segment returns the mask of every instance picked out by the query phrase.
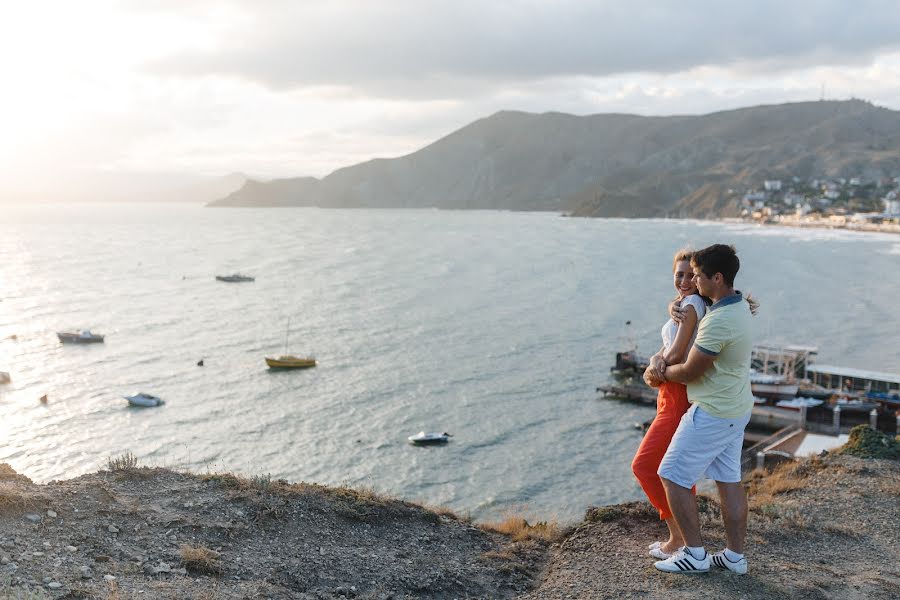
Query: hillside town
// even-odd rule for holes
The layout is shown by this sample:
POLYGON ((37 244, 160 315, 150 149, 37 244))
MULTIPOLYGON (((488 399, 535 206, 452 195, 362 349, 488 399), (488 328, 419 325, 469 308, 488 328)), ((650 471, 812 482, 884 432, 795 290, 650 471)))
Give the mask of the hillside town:
MULTIPOLYGON (((742 219, 755 222, 794 226, 840 228, 868 231, 895 232, 900 234, 900 177, 886 178, 875 181, 866 181, 859 177, 845 178, 822 178, 805 181, 793 176, 789 181, 777 180, 764 180, 761 187, 744 192, 741 197, 742 219)), ((731 193, 741 193, 733 189, 731 193)))

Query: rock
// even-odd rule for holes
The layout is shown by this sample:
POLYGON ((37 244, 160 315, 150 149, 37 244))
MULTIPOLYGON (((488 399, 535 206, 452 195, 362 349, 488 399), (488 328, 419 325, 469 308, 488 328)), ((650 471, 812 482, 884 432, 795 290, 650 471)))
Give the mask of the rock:
POLYGON ((96 562, 108 562, 111 558, 107 555, 96 555, 93 557, 96 562))
POLYGON ((172 571, 171 566, 167 563, 161 562, 154 568, 155 574, 164 573, 169 573, 172 571))
POLYGON ((32 553, 32 556, 37 557, 42 557, 45 555, 44 553, 39 551, 36 551, 32 553))
POLYGON ((40 523, 42 519, 40 515, 32 513, 24 514, 24 518, 28 521, 35 524, 40 523))
POLYGON ((55 518, 57 517, 57 513, 55 511, 51 510, 47 510, 46 515, 51 518, 55 518))
POLYGON ((118 533, 119 531, 119 529, 113 525, 109 525, 108 530, 111 533, 118 533))
POLYGON ((79 549, 75 546, 69 545, 67 547, 66 545, 66 550, 70 552, 75 552, 79 549))
POLYGON ((112 582, 116 581, 117 578, 114 576, 110 574, 105 574, 103 578, 104 578, 105 581, 112 582))
POLYGON ((59 582, 53 581, 50 582, 46 585, 51 589, 57 589, 61 588, 63 584, 59 582))
POLYGON ((44 578, 43 579, 43 583, 47 584, 54 580, 53 579, 52 577, 46 577, 44 578))

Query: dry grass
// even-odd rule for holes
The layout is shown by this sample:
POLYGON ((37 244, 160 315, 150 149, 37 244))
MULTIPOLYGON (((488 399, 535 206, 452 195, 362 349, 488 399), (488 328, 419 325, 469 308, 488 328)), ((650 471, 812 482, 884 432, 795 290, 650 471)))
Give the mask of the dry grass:
POLYGON ((187 570, 198 573, 205 574, 219 574, 223 571, 219 561, 219 553, 203 546, 182 545, 180 549, 180 556, 182 563, 187 570))
POLYGON ((199 476, 202 481, 214 482, 225 488, 241 491, 270 492, 276 492, 278 487, 278 482, 273 482, 270 475, 257 475, 249 478, 231 473, 212 473, 199 476))
POLYGON ((0 514, 15 514, 29 510, 33 510, 40 505, 40 499, 35 496, 31 495, 15 486, 6 482, 0 482, 0 514))
POLYGON ((138 459, 130 452, 126 452, 118 457, 109 457, 107 463, 108 471, 115 473, 130 473, 138 469, 138 459))
POLYGON ((118 585, 116 581, 108 581, 108 587, 107 592, 103 600, 120 600, 120 597, 118 585))
POLYGON ((562 538, 563 532, 556 521, 542 521, 531 524, 522 515, 509 514, 498 522, 485 522, 479 526, 484 530, 503 534, 511 537, 513 541, 538 540, 553 543, 562 538))
POLYGON ((747 487, 749 509, 758 511, 761 507, 776 503, 775 497, 808 487, 809 476, 825 466, 818 456, 810 459, 780 464, 770 472, 765 469, 755 469, 747 476, 745 483, 747 487))

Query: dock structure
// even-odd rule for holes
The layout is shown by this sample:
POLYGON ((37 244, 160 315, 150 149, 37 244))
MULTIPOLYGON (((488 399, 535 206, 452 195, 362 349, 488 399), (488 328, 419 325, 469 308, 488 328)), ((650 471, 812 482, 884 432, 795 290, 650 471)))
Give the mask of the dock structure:
MULTIPOLYGON (((865 424, 878 431, 900 435, 900 375, 845 367, 817 364, 818 348, 811 346, 761 343, 754 346, 751 355, 751 389, 756 400, 745 436, 745 446, 749 445, 753 452, 744 456, 744 463, 751 468, 758 461, 785 459, 817 452, 842 445, 849 430, 858 425, 865 424)), ((597 387, 604 397, 655 405, 658 391, 644 384, 640 378, 649 361, 635 350, 616 353, 616 365, 610 369, 618 383, 597 387)))
POLYGON ((849 438, 848 434, 829 435, 811 432, 797 425, 792 425, 781 429, 743 450, 741 464, 744 471, 805 457, 817 455, 824 451, 829 451, 846 444, 849 438))
POLYGON ((900 375, 896 374, 837 366, 818 364, 813 364, 806 368, 807 376, 813 383, 827 388, 845 391, 882 394, 888 397, 895 396, 900 409, 900 375))
POLYGON ((611 385, 601 386, 597 388, 597 392, 603 392, 604 397, 635 401, 650 404, 655 404, 657 399, 658 390, 642 384, 633 384, 611 385))
POLYGON ((783 377, 786 381, 797 381, 807 379, 807 369, 816 359, 818 352, 818 347, 797 345, 776 345, 767 343, 755 344, 751 354, 751 368, 759 373, 783 377))

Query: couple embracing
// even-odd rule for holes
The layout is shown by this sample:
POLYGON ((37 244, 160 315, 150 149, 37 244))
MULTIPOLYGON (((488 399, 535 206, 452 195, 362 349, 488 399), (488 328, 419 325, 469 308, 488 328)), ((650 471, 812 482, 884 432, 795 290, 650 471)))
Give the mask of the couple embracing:
POLYGON ((673 274, 678 297, 670 307, 671 318, 662 329, 663 346, 651 359, 643 378, 648 385, 659 388, 657 414, 633 460, 632 469, 650 501, 668 526, 669 538, 649 545, 649 554, 657 559, 656 569, 671 573, 706 573, 712 565, 740 574, 747 573, 747 561, 743 554, 747 517, 747 500, 741 481, 741 455, 743 436, 753 405, 749 376, 752 341, 750 320, 757 303, 734 289, 734 280, 741 264, 733 246, 718 244, 696 251, 681 251, 674 257, 673 274), (695 496, 695 484, 706 477, 717 483, 726 535, 726 548, 711 555, 707 553, 701 540, 699 517, 695 496))

